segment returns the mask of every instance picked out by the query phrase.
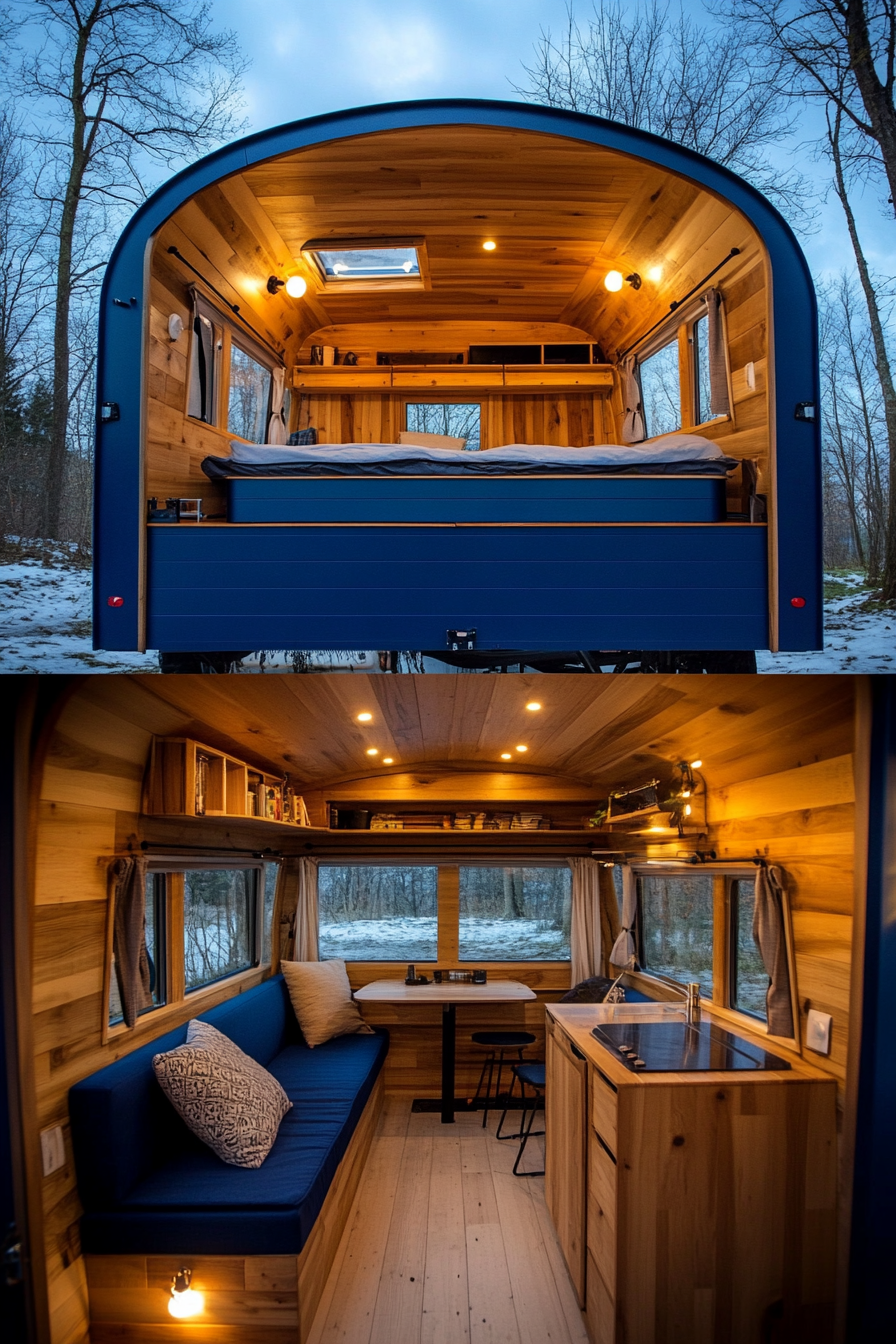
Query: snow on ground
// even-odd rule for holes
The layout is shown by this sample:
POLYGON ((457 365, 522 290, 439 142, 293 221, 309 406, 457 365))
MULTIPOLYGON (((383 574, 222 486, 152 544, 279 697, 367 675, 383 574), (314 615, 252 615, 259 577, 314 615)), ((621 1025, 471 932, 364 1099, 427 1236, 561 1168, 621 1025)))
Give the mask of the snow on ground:
MULTIPOLYGON (((336 922, 320 922, 320 957, 362 960, 433 961, 437 959, 437 918, 399 916, 389 918, 336 922)), ((569 958, 569 948, 561 932, 543 921, 516 919, 512 921, 482 918, 460 918, 460 959, 471 962, 507 959, 511 951, 515 960, 557 960, 569 958)))
MULTIPOLYGON (((0 673, 44 673, 158 671, 157 654, 94 651, 91 646, 91 571, 65 548, 42 542, 7 545, 0 567, 0 673)), ((757 654, 760 673, 843 673, 896 672, 896 609, 863 609, 869 597, 863 574, 839 572, 825 575, 825 650, 813 653, 757 654)), ((289 653, 280 656, 246 660, 245 671, 292 671, 289 653)), ((377 671, 379 666, 376 654, 355 653, 344 657, 345 671, 377 671)), ((444 672, 447 667, 433 659, 424 659, 426 672, 444 672)), ((343 670, 328 658, 320 658, 319 670, 343 670)))

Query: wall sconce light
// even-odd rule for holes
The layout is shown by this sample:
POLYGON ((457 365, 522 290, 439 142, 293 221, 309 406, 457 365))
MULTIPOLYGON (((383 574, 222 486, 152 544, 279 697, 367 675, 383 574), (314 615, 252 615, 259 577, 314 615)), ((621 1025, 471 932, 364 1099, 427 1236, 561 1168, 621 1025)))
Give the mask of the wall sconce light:
POLYGON ((612 270, 605 276, 604 284, 607 290, 611 292, 620 292, 625 282, 631 285, 633 289, 638 290, 642 284, 641 276, 635 271, 624 277, 620 271, 612 270))
POLYGON ((307 292, 307 283, 300 275, 294 275, 284 279, 271 275, 268 279, 266 288, 269 293, 276 294, 283 286, 289 297, 300 298, 307 292))
POLYGON ((177 1319, 187 1319, 201 1314, 204 1309, 204 1295, 191 1287, 192 1270, 183 1266, 176 1274, 172 1280, 168 1309, 170 1315, 177 1319))
POLYGON ((184 322, 179 313, 171 313, 168 319, 167 328, 170 342, 177 342, 184 329, 184 322))

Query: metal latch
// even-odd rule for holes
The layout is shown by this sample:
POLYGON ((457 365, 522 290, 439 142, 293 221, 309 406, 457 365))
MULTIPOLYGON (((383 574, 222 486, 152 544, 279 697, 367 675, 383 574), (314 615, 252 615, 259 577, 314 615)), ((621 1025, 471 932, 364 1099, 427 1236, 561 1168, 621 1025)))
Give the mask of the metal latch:
POLYGON ((107 401, 100 404, 100 414, 99 418, 101 423, 108 423, 120 420, 120 408, 118 402, 107 401))
POLYGON ((796 404, 795 409, 795 420, 813 422, 817 419, 816 412, 816 404, 812 401, 804 401, 796 404))
POLYGON ((475 628, 467 630, 457 630, 447 629, 446 636, 448 649, 453 651, 466 650, 474 650, 477 632, 475 628))

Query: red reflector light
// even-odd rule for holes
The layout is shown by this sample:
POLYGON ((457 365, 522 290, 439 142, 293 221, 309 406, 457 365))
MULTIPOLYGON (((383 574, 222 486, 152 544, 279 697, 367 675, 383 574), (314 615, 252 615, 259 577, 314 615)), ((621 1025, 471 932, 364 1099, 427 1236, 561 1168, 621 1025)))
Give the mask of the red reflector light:
POLYGON ((791 606, 795 608, 802 608, 806 606, 806 599, 802 597, 793 597, 791 600, 791 606))
POLYGON ((111 596, 106 600, 109 607, 122 607, 124 604, 124 598, 120 596, 111 596))

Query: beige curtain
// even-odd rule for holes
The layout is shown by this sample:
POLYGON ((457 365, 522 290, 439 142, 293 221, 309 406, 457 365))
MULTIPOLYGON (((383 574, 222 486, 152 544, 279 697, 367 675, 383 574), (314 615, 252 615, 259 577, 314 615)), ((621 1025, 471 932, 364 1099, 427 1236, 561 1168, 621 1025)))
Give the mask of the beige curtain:
POLYGON ((710 385, 710 411, 713 416, 729 415, 730 411, 724 329, 722 310, 722 297, 718 289, 712 287, 700 298, 706 308, 708 323, 708 354, 710 385))
POLYGON ((599 889, 602 959, 601 974, 609 975, 610 953, 618 937, 620 930, 619 906, 613 876, 613 869, 601 864, 599 871, 599 889))
POLYGON ((642 393, 637 362, 634 356, 630 356, 624 360, 622 367, 622 388, 625 411, 622 434, 623 443, 630 444, 641 442, 645 437, 645 429, 642 405, 642 393))
POLYGON ((637 890, 635 876, 629 864, 621 865, 623 892, 621 930, 610 953, 610 960, 618 967, 625 967, 635 954, 634 931, 637 912, 637 890))
POLYGON ((124 1020, 128 1027, 134 1027, 140 1011, 151 1006, 149 954, 146 945, 146 894, 147 860, 141 856, 115 859, 110 867, 111 898, 113 902, 113 950, 116 975, 124 1020))
POLYGON ((592 858, 570 858, 568 862, 572 872, 571 924, 570 931, 571 961, 571 985, 601 973, 601 927, 599 889, 600 866, 592 858))
POLYGON ((318 868, 317 860, 306 857, 297 860, 297 898, 295 918, 295 942, 294 959, 298 961, 319 961, 318 868))
POLYGON ((268 425, 267 444, 284 445, 287 440, 287 433, 283 418, 283 411, 286 371, 282 368, 274 368, 272 374, 271 413, 268 425))
POLYGON ((757 870, 754 891, 755 898, 752 933, 770 980, 766 998, 768 1029, 771 1034, 790 1038, 794 1036, 791 990, 785 931, 783 897, 783 875, 779 868, 772 866, 760 866, 757 870))

